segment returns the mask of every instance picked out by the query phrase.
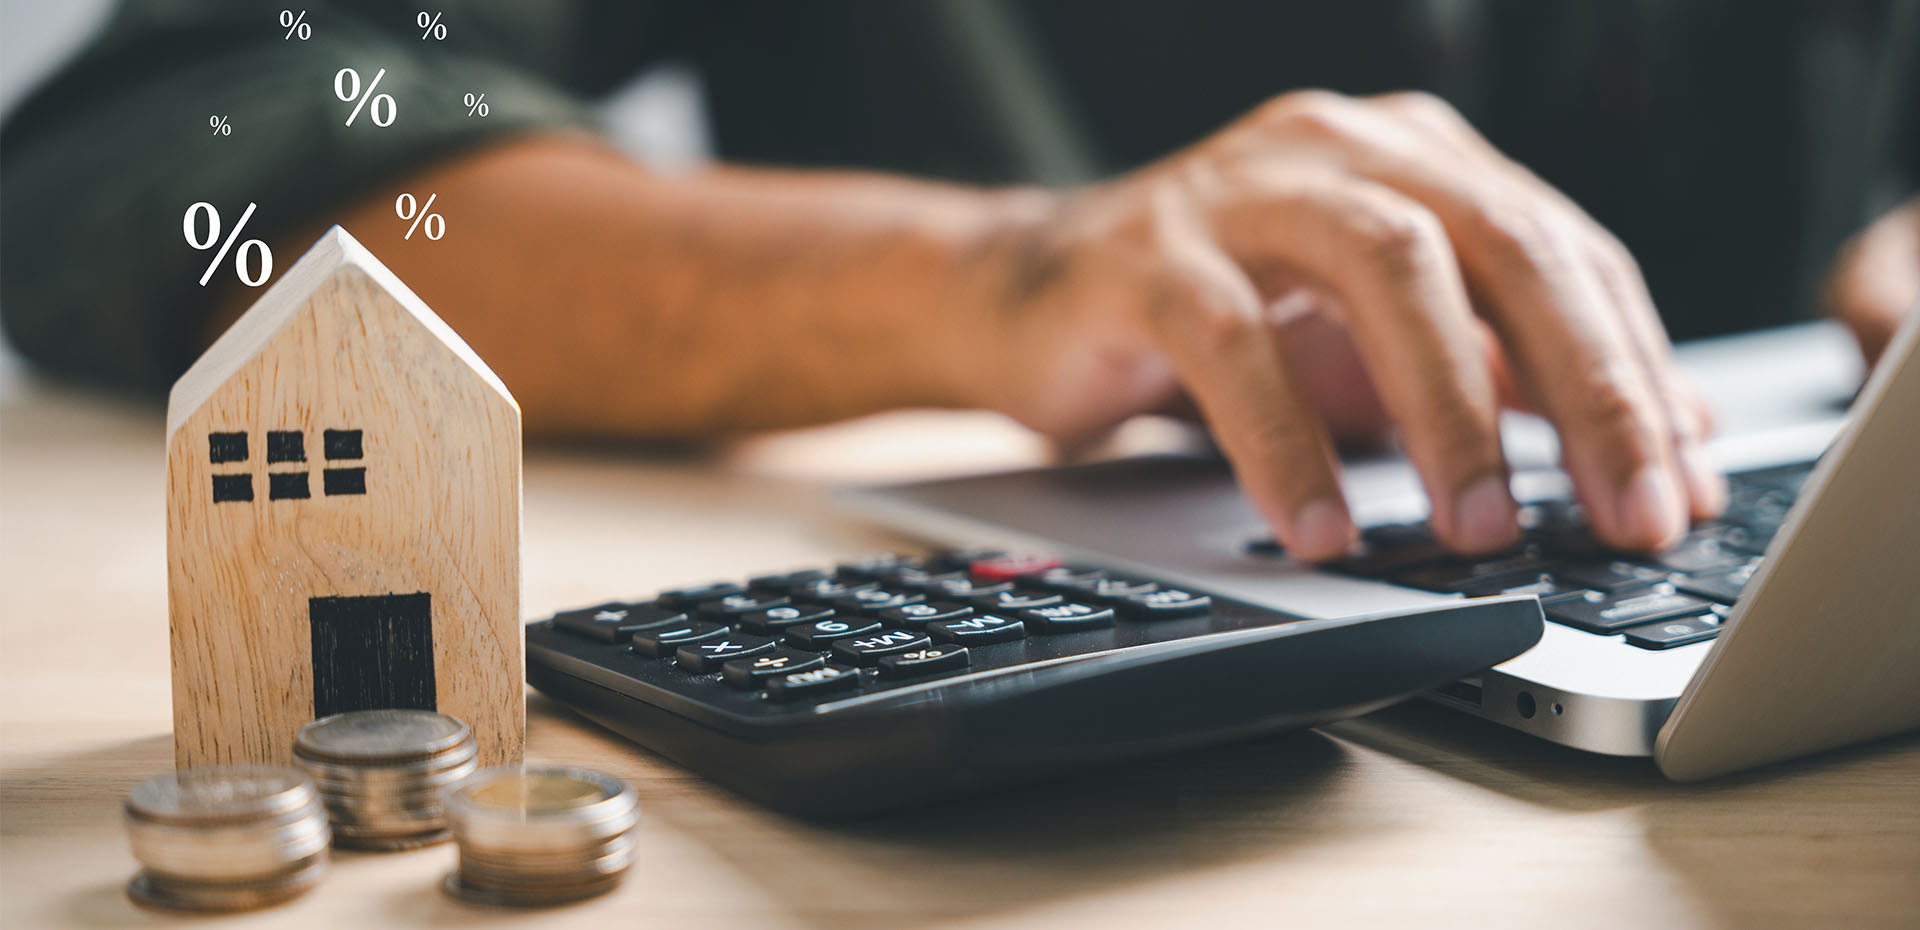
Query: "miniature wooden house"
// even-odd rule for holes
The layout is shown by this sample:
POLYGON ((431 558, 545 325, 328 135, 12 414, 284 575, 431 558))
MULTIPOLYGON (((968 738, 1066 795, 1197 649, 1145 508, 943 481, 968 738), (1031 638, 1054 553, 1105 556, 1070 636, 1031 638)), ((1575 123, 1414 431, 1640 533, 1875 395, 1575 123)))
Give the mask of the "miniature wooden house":
POLYGON ((386 707, 433 709, 460 717, 474 730, 482 766, 519 760, 524 736, 523 648, 519 614, 521 427, 518 406, 498 378, 439 317, 343 229, 334 226, 175 383, 168 409, 168 552, 176 764, 290 761, 294 732, 306 721, 335 712, 386 707))

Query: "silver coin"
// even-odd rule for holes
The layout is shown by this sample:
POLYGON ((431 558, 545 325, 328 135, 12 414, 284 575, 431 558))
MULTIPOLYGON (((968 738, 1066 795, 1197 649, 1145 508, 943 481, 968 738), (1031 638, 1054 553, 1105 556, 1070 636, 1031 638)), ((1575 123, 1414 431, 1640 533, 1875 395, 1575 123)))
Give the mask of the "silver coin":
POLYGON ((255 881, 210 883, 185 880, 154 870, 142 870, 128 883, 127 893, 134 902, 147 907, 175 911, 208 912, 229 912, 254 909, 284 902, 311 890, 328 871, 329 858, 323 852, 278 874, 265 877, 255 881))
POLYGON ((128 817, 159 823, 200 825, 232 821, 247 821, 289 814, 310 804, 318 796, 311 780, 297 769, 273 766, 211 766, 178 770, 151 778, 134 787, 123 805, 128 817))
POLYGON ((518 906, 554 904, 605 893, 618 883, 633 862, 635 842, 631 832, 637 821, 637 796, 632 786, 620 779, 585 770, 554 767, 508 767, 482 771, 446 792, 447 821, 459 848, 459 866, 442 885, 449 894, 477 903, 518 906))
POLYGON ((328 716, 305 724, 296 735, 295 752, 323 760, 357 763, 404 760, 435 756, 472 739, 470 728, 455 717, 430 711, 399 709, 384 709, 350 712, 328 716))

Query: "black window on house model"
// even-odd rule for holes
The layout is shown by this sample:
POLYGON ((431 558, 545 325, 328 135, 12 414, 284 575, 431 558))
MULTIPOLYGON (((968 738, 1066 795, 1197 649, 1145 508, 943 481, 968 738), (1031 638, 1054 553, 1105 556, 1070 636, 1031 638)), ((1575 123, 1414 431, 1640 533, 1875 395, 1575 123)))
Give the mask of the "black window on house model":
MULTIPOLYGON (((327 429, 322 432, 322 451, 329 464, 321 474, 321 490, 326 496, 363 495, 367 492, 365 466, 333 467, 335 461, 362 459, 364 454, 361 430, 327 429)), ((266 432, 265 457, 268 466, 307 462, 305 434, 298 430, 271 430, 266 432)), ((267 471, 267 495, 270 500, 297 500, 311 498, 311 470, 301 468, 296 470, 276 469, 267 471)), ((250 459, 248 433, 241 431, 209 432, 209 461, 214 464, 247 463, 250 459)), ((255 500, 254 475, 246 470, 212 475, 213 502, 255 500)))

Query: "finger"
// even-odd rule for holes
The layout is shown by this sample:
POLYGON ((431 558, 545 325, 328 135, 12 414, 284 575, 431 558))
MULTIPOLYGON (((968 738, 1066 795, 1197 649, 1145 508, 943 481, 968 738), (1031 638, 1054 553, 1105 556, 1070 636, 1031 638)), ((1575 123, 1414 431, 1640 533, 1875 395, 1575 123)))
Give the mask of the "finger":
POLYGON ((1669 339, 1641 275, 1623 247, 1596 224, 1588 234, 1598 252, 1594 259, 1604 286, 1625 311, 1623 322, 1665 410, 1679 480, 1687 495, 1690 516, 1698 521, 1715 518, 1724 511, 1729 496, 1725 477, 1710 462, 1703 443, 1710 430, 1710 418, 1704 400, 1674 360, 1669 339))
POLYGON ((1255 197, 1240 195, 1216 210, 1215 229, 1223 246, 1242 264, 1280 262, 1316 269, 1340 295, 1350 333, 1384 405, 1400 429, 1406 452, 1421 474, 1431 501, 1433 528, 1447 544, 1467 552, 1487 552, 1512 544, 1518 532, 1498 430, 1498 399, 1474 317, 1454 257, 1437 220, 1422 206, 1384 187, 1347 177, 1316 184, 1271 184, 1255 197))
POLYGON ((1146 327, 1166 353, 1206 419, 1246 494, 1291 554, 1310 562, 1340 557, 1350 549, 1356 533, 1338 483, 1333 449, 1311 408, 1288 373, 1262 319, 1260 301, 1250 282, 1207 241, 1190 216, 1176 215, 1160 233, 1160 250, 1175 269, 1149 293, 1146 327))
POLYGON ((1687 502, 1679 482, 1671 425, 1619 308, 1593 264, 1579 228, 1564 219, 1560 208, 1511 176, 1424 146, 1420 134, 1397 128, 1377 112, 1350 118, 1350 131, 1364 136, 1351 167, 1431 207, 1440 219, 1520 375, 1538 397, 1561 436, 1564 461, 1599 536, 1613 545, 1638 549, 1661 548, 1678 540, 1685 528, 1687 502))
POLYGON ((1869 366, 1875 363, 1888 345, 1902 318, 1920 302, 1920 198, 1914 198, 1855 235, 1842 249, 1829 274, 1821 296, 1827 313, 1841 320, 1852 330, 1869 366))
POLYGON ((1589 241, 1589 262, 1619 312, 1628 337, 1640 359, 1658 402, 1663 406, 1679 485, 1685 489, 1692 518, 1713 518, 1725 509, 1727 490, 1724 476, 1710 464, 1702 443, 1711 432, 1712 414, 1699 391, 1679 370, 1671 352, 1671 344, 1645 283, 1629 253, 1614 237, 1563 194, 1488 143, 1458 112, 1434 96, 1417 93, 1403 93, 1374 98, 1374 103, 1425 132, 1428 139, 1447 148, 1456 158, 1475 163, 1495 177, 1503 176, 1532 193, 1541 204, 1558 209, 1581 237, 1589 241))

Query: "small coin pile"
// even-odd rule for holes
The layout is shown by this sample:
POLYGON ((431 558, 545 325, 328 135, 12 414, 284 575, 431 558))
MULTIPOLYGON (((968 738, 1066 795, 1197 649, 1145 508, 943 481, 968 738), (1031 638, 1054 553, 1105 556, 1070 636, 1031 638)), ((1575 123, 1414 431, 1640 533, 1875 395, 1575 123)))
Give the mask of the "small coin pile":
POLYGON ((454 896, 476 903, 525 907, 554 904, 599 895, 617 886, 633 860, 635 843, 632 831, 637 821, 637 794, 624 780, 581 769, 560 767, 505 767, 481 771, 446 792, 447 821, 459 848, 458 869, 446 877, 445 889, 454 896))
POLYGON ((314 784, 297 769, 265 766, 212 766, 158 775, 136 786, 124 803, 124 818, 134 854, 144 868, 129 883, 128 892, 136 902, 150 906, 189 911, 235 911, 270 905, 296 897, 316 885, 328 868, 329 827, 314 784))
POLYGON ((384 709, 335 714, 306 724, 297 734, 294 749, 296 761, 313 778, 333 824, 335 843, 364 849, 397 850, 433 844, 449 838, 441 793, 476 770, 476 745, 470 729, 456 717, 424 710, 384 709))

